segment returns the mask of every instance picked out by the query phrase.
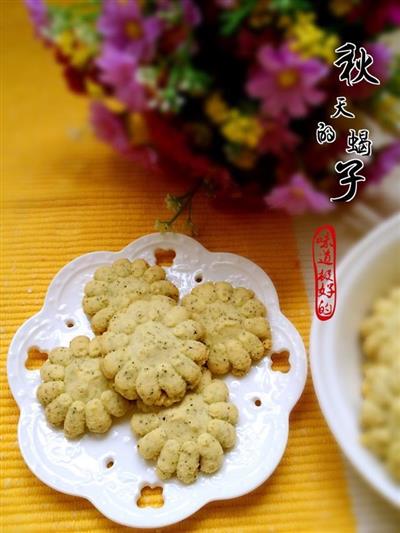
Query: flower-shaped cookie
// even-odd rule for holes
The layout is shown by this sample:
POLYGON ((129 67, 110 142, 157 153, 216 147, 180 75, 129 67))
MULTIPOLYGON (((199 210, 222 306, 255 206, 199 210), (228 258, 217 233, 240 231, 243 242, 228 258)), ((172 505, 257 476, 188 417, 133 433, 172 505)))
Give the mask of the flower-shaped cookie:
POLYGON ((182 305, 189 310, 192 318, 200 323, 204 329, 204 341, 209 348, 208 367, 212 373, 221 375, 231 371, 235 375, 240 376, 246 374, 250 369, 252 362, 258 362, 271 348, 271 334, 269 324, 265 317, 266 313, 265 307, 255 296, 253 291, 243 288, 233 288, 228 282, 208 282, 194 288, 191 293, 183 298, 182 305))
POLYGON ((112 421, 112 416, 121 417, 126 413, 130 403, 113 390, 111 382, 105 378, 100 368, 100 358, 96 343, 92 344, 87 337, 80 336, 71 341, 69 348, 56 348, 51 351, 40 372, 43 383, 39 387, 37 391, 38 400, 45 408, 45 413, 48 421, 55 426, 63 426, 65 435, 71 438, 77 437, 85 432, 85 428, 94 433, 104 433, 110 428, 112 421))
POLYGON ((94 279, 87 284, 84 289, 83 308, 86 314, 90 317, 92 328, 95 334, 100 334, 107 330, 109 320, 116 312, 127 308, 130 303, 139 299, 144 299, 151 295, 159 294, 168 296, 174 300, 178 300, 179 294, 178 289, 169 281, 165 279, 166 275, 164 269, 159 266, 149 266, 147 262, 142 259, 137 259, 131 262, 127 259, 119 259, 112 264, 98 268, 95 272, 94 279))
POLYGON ((200 384, 195 391, 186 395, 182 402, 169 408, 151 412, 135 413, 132 418, 131 425, 134 434, 139 437, 138 450, 143 458, 157 460, 157 474, 162 479, 168 479, 176 473, 177 478, 184 483, 191 483, 195 481, 200 471, 208 474, 216 472, 222 465, 224 449, 228 449, 234 446, 236 438, 235 426, 238 416, 237 409, 232 403, 228 403, 228 387, 220 380, 212 380, 209 371, 204 371, 200 384))
POLYGON ((106 377, 114 380, 115 390, 128 399, 141 399, 148 405, 167 406, 182 399, 187 389, 197 386, 201 376, 201 367, 207 359, 207 347, 198 340, 202 338, 202 326, 190 318, 188 311, 166 296, 158 295, 134 302, 124 311, 116 314, 110 321, 108 331, 95 339, 104 357, 102 365, 103 372, 106 377))

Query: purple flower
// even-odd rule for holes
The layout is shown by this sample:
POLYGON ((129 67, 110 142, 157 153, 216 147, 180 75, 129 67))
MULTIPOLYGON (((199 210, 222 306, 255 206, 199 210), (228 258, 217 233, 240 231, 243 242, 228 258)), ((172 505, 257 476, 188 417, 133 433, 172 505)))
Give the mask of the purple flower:
POLYGON ((299 137, 288 128, 287 121, 283 119, 279 119, 275 120, 264 120, 262 124, 263 125, 264 133, 259 146, 260 153, 271 153, 277 155, 284 155, 286 150, 291 150, 299 143, 299 137))
POLYGON ((141 10, 139 0, 127 0, 123 3, 116 0, 104 0, 103 11, 98 21, 98 30, 103 37, 107 44, 111 44, 118 48, 126 49, 138 60, 150 61, 154 55, 156 43, 161 31, 161 22, 157 17, 153 16, 143 17, 141 10))
POLYGON ((99 58, 96 63, 101 70, 101 80, 113 88, 115 96, 132 111, 142 111, 146 106, 146 95, 143 87, 137 79, 138 69, 138 60, 128 52, 119 50, 112 46, 108 46, 103 48, 102 54, 99 58))
POLYGON ((376 42, 365 44, 366 51, 372 55, 374 61, 370 68, 370 72, 381 81, 381 83, 385 82, 388 78, 390 73, 390 65, 392 58, 392 52, 384 43, 376 42))
POLYGON ((316 88, 317 83, 326 76, 329 68, 317 59, 303 59, 283 44, 278 50, 269 45, 264 45, 259 49, 258 56, 259 66, 251 76, 247 84, 247 91, 250 96, 261 100, 262 110, 265 114, 274 117, 284 115, 299 117, 305 116, 309 106, 315 106, 321 103, 324 98, 325 94, 316 88))
POLYGON ((192 27, 199 25, 202 19, 200 10, 192 0, 182 0, 182 6, 183 16, 185 23, 192 27))
POLYGON ((400 164, 400 141, 396 140, 376 153, 374 160, 365 168, 365 176, 369 184, 370 183, 377 183, 383 179, 386 175, 390 173, 395 166, 400 164))
POLYGON ((35 30, 39 35, 48 25, 48 15, 47 8, 43 0, 25 0, 25 4, 27 8, 31 21, 35 28, 35 30))
POLYGON ((237 0, 215 0, 216 5, 220 8, 223 9, 232 9, 236 7, 238 3, 237 0))
POLYGON ((392 2, 388 7, 387 10, 387 20, 392 24, 396 26, 400 26, 400 6, 398 5, 393 1, 392 2))
POLYGON ((291 178, 289 182, 285 185, 276 186, 268 195, 263 198, 268 207, 275 209, 281 209, 292 215, 302 214, 308 211, 313 212, 323 212, 333 209, 333 204, 329 201, 328 197, 314 189, 311 183, 300 173, 296 173, 291 178))
POLYGON ((111 145, 116 150, 123 153, 127 152, 130 146, 129 140, 126 132, 120 119, 101 103, 96 101, 91 104, 90 111, 90 122, 94 130, 97 137, 101 140, 111 145))

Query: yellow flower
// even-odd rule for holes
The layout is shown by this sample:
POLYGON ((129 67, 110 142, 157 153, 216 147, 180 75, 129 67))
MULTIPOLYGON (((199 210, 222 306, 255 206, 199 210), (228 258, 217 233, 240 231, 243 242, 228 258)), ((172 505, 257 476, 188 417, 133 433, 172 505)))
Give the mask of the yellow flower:
POLYGON ((62 54, 70 59, 72 65, 78 68, 82 66, 92 57, 96 54, 96 47, 92 45, 91 46, 77 39, 73 30, 66 30, 58 35, 55 39, 55 42, 62 53, 62 54))
POLYGON ((232 110, 229 115, 229 117, 226 122, 222 126, 221 131, 225 138, 234 143, 244 145, 250 148, 255 148, 258 144, 263 133, 263 127, 257 118, 250 116, 241 114, 238 110, 232 110))
POLYGON ((205 102, 205 112, 214 123, 219 124, 223 123, 227 119, 229 115, 229 109, 226 103, 222 100, 221 96, 217 93, 213 93, 205 102))
POLYGON ((230 150, 229 148, 225 150, 225 152, 228 160, 233 164, 239 168, 244 170, 248 170, 252 169, 255 165, 257 160, 257 153, 251 150, 246 149, 236 150, 230 150))
POLYGON ((66 30, 58 35, 55 39, 55 41, 58 46, 60 50, 64 55, 69 57, 72 52, 74 45, 75 41, 75 37, 73 32, 70 30, 66 30))
POLYGON ((115 98, 111 97, 108 97, 103 100, 103 102, 109 110, 113 112, 118 113, 125 111, 126 108, 125 105, 115 98))
POLYGON ((357 0, 353 1, 349 0, 331 0, 330 3, 330 9, 334 15, 338 16, 339 17, 345 15, 353 9, 354 5, 358 3, 358 1, 357 0))
POLYGON ((90 96, 93 98, 100 98, 104 95, 104 91, 101 85, 89 79, 85 79, 85 87, 88 94, 90 96))
POLYGON ((82 66, 95 54, 95 50, 91 47, 88 46, 83 43, 78 43, 70 55, 70 60, 72 65, 78 68, 82 66))
POLYGON ((131 113, 128 118, 128 126, 130 134, 130 138, 134 146, 140 146, 145 145, 149 143, 149 135, 146 121, 142 114, 138 113, 131 113))
POLYGON ((295 23, 287 28, 287 36, 291 41, 291 49, 296 52, 306 59, 314 57, 320 58, 331 64, 335 59, 335 49, 339 45, 339 40, 337 36, 326 32, 315 24, 315 13, 298 13, 295 23))

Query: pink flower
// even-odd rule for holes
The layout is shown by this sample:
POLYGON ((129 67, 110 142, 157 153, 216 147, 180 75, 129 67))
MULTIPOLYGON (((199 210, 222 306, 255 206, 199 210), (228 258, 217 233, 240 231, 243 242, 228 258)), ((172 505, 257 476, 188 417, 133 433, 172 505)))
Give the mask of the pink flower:
POLYGON ((385 82, 388 80, 390 72, 390 66, 392 59, 392 53, 390 49, 383 43, 379 42, 372 42, 365 45, 367 52, 372 55, 374 61, 369 70, 376 77, 381 81, 381 83, 385 82))
POLYGON ((258 58, 259 66, 251 76, 247 84, 247 91, 250 96, 261 100, 262 110, 265 114, 275 117, 285 115, 296 117, 302 117, 306 115, 308 107, 318 105, 323 101, 325 94, 315 87, 328 73, 328 67, 316 59, 303 59, 289 49, 287 45, 282 45, 278 50, 269 45, 263 45, 258 52, 258 58))
POLYGON ((137 59, 127 52, 119 50, 112 46, 108 46, 103 49, 102 54, 97 61, 97 65, 101 70, 100 78, 105 83, 111 86, 114 90, 115 96, 132 111, 142 111, 146 106, 146 95, 143 87, 137 79, 137 70, 138 64, 137 59))
POLYGON ((311 183, 300 173, 296 173, 291 178, 289 182, 285 185, 276 186, 268 195, 263 198, 268 207, 275 209, 281 209, 292 215, 302 214, 308 211, 313 212, 325 212, 333 208, 333 204, 329 201, 328 197, 314 189, 311 183))
POLYGON ((395 26, 400 26, 400 5, 394 3, 396 2, 392 1, 392 3, 388 6, 387 11, 387 21, 395 26))
POLYGON ((400 26, 400 8, 398 0, 381 0, 378 2, 375 0, 364 0, 358 3, 350 13, 348 18, 351 23, 358 21, 362 21, 366 32, 370 34, 376 34, 385 30, 389 25, 400 26))
POLYGON ((279 119, 275 120, 264 120, 262 124, 264 129, 264 134, 259 145, 259 151, 262 153, 271 153, 277 155, 284 155, 286 150, 292 150, 299 142, 300 138, 288 128, 287 121, 283 119, 279 119))
POLYGON ((43 0, 25 0, 25 4, 27 8, 31 21, 34 27, 38 35, 49 25, 47 8, 43 0))
POLYGON ((111 145, 116 150, 123 153, 127 152, 130 146, 129 140, 120 118, 99 102, 94 101, 91 105, 90 110, 90 122, 94 130, 97 137, 101 140, 111 145))
POLYGON ((192 27, 198 26, 202 19, 200 10, 192 0, 182 0, 182 6, 183 16, 185 23, 192 27))
POLYGON ((98 29, 100 33, 104 38, 105 42, 119 48, 128 50, 138 61, 143 60, 147 61, 151 60, 154 54, 156 43, 161 32, 162 27, 161 22, 156 16, 150 16, 144 17, 141 11, 140 2, 136 0, 127 0, 123 3, 116 0, 104 0, 102 15, 100 17, 98 21, 98 29))
POLYGON ((368 183, 377 183, 383 179, 388 174, 389 174, 396 165, 400 165, 400 141, 397 140, 377 152, 373 161, 365 168, 365 176, 368 183))
POLYGON ((119 152, 126 158, 145 169, 153 172, 158 170, 158 156, 150 146, 140 146, 136 147, 131 145, 129 139, 128 134, 123 124, 122 118, 112 112, 99 102, 92 102, 90 110, 90 122, 96 135, 99 139, 112 146, 115 150, 119 152))
POLYGON ((238 1, 236 0, 215 0, 216 5, 220 8, 223 9, 232 9, 236 7, 238 7, 238 1))

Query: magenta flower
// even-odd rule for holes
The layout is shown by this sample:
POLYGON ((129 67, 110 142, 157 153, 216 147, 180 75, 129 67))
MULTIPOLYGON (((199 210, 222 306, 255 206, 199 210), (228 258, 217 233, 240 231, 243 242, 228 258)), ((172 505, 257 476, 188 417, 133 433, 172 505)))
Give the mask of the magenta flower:
POLYGON ((25 0, 25 4, 27 8, 31 21, 36 31, 39 35, 48 25, 48 15, 47 8, 43 0, 25 0))
POLYGON ((120 119, 100 102, 95 101, 91 104, 90 111, 90 122, 94 130, 97 137, 101 140, 111 145, 116 150, 123 153, 127 152, 130 146, 129 140, 126 132, 120 119))
POLYGON ((296 173, 291 178, 289 182, 285 185, 276 186, 268 195, 263 198, 268 207, 275 209, 281 209, 292 215, 304 214, 306 211, 317 212, 325 212, 332 209, 333 205, 329 200, 327 196, 313 188, 312 184, 300 173, 296 173))
POLYGON ((398 5, 397 1, 392 0, 390 4, 387 9, 387 21, 395 26, 400 26, 400 5, 398 5))
POLYGON ((141 10, 139 0, 127 0, 123 3, 116 0, 104 0, 102 15, 100 17, 98 21, 98 30, 103 37, 106 43, 122 49, 127 50, 138 60, 150 61, 154 54, 157 41, 162 29, 161 22, 156 16, 151 16, 143 17, 141 10))
POLYGON ((365 45, 367 52, 372 55, 374 61, 369 70, 376 77, 383 83, 389 78, 390 70, 390 66, 392 59, 392 53, 390 49, 383 43, 379 42, 373 42, 365 45))
POLYGON ((215 0, 216 5, 220 8, 223 9, 232 9, 236 7, 238 3, 237 0, 215 0))
POLYGON ((96 135, 99 139, 105 142, 121 153, 126 158, 148 170, 155 171, 157 168, 158 157, 152 148, 145 146, 134 147, 130 144, 127 132, 120 117, 112 112, 99 102, 92 102, 90 110, 90 121, 96 135))
POLYGON ((286 150, 292 150, 299 142, 300 138, 288 128, 287 121, 283 119, 278 119, 276 120, 264 120, 263 125, 264 133, 259 145, 259 151, 262 153, 271 153, 280 156, 284 155, 286 150))
POLYGON ((375 159, 365 168, 365 176, 369 184, 370 183, 379 183, 385 176, 391 172, 396 165, 400 165, 400 141, 396 139, 396 141, 376 152, 375 159))
POLYGON ((302 117, 306 115, 308 107, 319 105, 326 95, 315 86, 328 74, 328 67, 316 59, 302 59, 285 45, 277 49, 269 45, 264 45, 259 49, 258 56, 259 66, 251 76, 247 84, 247 91, 250 96, 261 100, 262 110, 266 115, 275 117, 285 115, 296 117, 302 117))
POLYGON ((192 27, 199 25, 202 19, 200 10, 192 0, 182 0, 182 5, 183 17, 186 24, 192 27))
POLYGON ((96 63, 101 70, 100 76, 102 81, 113 88, 115 96, 132 111, 142 111, 146 106, 146 95, 143 87, 137 79, 138 71, 138 60, 128 52, 119 50, 111 46, 103 48, 102 54, 99 58, 96 63))

